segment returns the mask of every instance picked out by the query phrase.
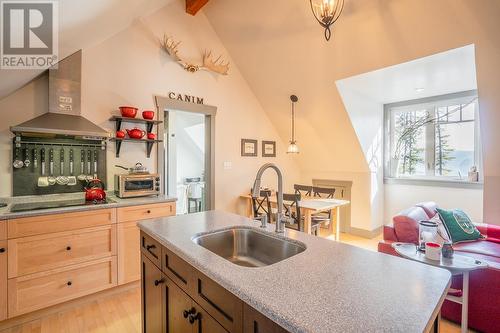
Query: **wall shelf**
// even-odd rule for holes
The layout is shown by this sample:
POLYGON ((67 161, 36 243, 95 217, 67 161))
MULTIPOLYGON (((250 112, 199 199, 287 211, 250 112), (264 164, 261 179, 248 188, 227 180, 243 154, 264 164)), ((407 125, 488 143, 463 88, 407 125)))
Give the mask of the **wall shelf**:
POLYGON ((120 153, 122 142, 127 142, 146 143, 147 157, 150 158, 151 153, 153 145, 156 143, 163 142, 163 140, 158 140, 140 139, 122 138, 124 139, 116 138, 111 138, 110 141, 114 141, 115 142, 116 150, 116 157, 118 158, 120 153))
POLYGON ((123 122, 130 123, 137 123, 146 124, 146 131, 151 134, 154 125, 157 125, 162 123, 162 121, 154 120, 149 120, 138 118, 134 118, 118 116, 114 116, 110 118, 110 121, 115 121, 116 125, 116 131, 117 131, 121 130, 121 126, 123 122))
MULTIPOLYGON (((116 131, 120 131, 123 123, 133 123, 146 124, 146 133, 152 133, 153 127, 155 125, 161 124, 163 121, 153 120, 149 120, 138 118, 133 118, 118 116, 114 116, 109 119, 115 122, 116 131)), ((123 141, 124 142, 129 142, 144 143, 146 146, 147 158, 150 158, 151 153, 153 146, 157 143, 164 141, 155 139, 154 140, 146 139, 118 138, 111 138, 110 141, 115 142, 116 157, 119 157, 123 141)))

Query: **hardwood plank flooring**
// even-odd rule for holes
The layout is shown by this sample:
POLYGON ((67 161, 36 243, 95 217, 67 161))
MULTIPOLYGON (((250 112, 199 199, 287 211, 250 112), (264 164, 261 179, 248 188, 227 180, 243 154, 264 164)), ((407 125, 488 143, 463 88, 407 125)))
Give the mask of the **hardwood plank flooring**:
MULTIPOLYGON (((112 295, 97 299, 49 314, 43 317, 5 330, 1 330, 0 333, 140 333, 141 329, 141 311, 140 290, 138 287, 112 295)), ((369 239, 347 234, 341 234, 341 242, 364 248, 369 250, 376 251, 378 242, 380 238, 369 239)), ((460 332, 460 326, 446 320, 441 320, 441 333, 456 333, 460 332)))

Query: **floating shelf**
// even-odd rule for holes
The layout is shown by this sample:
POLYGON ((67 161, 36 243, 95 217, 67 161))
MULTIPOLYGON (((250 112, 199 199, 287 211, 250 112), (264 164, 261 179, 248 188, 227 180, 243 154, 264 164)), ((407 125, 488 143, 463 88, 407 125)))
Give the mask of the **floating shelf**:
POLYGON ((147 153, 147 157, 149 158, 151 154, 152 148, 155 143, 163 142, 163 140, 138 139, 124 138, 123 139, 117 138, 111 138, 110 141, 114 141, 116 146, 116 156, 118 159, 120 152, 122 143, 124 142, 128 142, 145 143, 146 145, 147 153))
MULTIPOLYGON (((138 118, 133 118, 118 116, 114 116, 110 118, 110 121, 114 121, 116 125, 116 131, 120 131, 123 123, 135 123, 146 124, 146 133, 152 133, 153 127, 155 125, 161 124, 163 121, 153 120, 149 120, 138 118)), ((159 142, 163 142, 163 140, 157 140, 143 139, 121 138, 111 138, 110 141, 115 141, 116 153, 116 157, 118 158, 120 154, 121 147, 123 142, 134 142, 145 143, 146 145, 147 158, 150 158, 151 152, 154 144, 159 142)))
POLYGON ((151 134, 154 125, 157 125, 162 123, 162 121, 154 120, 149 120, 138 118, 134 118, 118 116, 114 116, 110 118, 110 121, 115 121, 116 123, 116 131, 117 131, 121 130, 121 126, 122 122, 133 123, 139 123, 146 124, 146 131, 151 134))

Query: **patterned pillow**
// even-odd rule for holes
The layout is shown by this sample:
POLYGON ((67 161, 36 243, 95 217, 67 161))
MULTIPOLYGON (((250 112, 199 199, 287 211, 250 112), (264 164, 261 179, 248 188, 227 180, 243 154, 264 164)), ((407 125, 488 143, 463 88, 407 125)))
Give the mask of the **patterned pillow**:
POLYGON ((463 211, 458 209, 450 210, 446 210, 437 208, 438 213, 453 243, 457 243, 461 242, 477 240, 483 238, 483 237, 478 230, 471 221, 469 217, 463 211))

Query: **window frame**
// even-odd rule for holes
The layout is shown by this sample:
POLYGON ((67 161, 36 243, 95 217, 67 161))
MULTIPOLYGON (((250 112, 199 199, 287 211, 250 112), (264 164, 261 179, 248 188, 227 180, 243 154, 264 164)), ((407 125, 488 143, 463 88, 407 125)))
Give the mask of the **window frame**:
MULTIPOLYGON (((482 188, 483 180, 482 169, 483 171, 482 148, 480 130, 479 105, 477 98, 475 102, 474 129, 474 160, 479 172, 479 182, 469 182, 465 174, 461 180, 452 176, 438 176, 429 173, 436 170, 434 167, 430 168, 428 164, 426 167, 426 175, 396 177, 391 174, 391 166, 392 144, 394 128, 394 123, 392 120, 392 113, 405 108, 412 109, 437 108, 444 105, 449 106, 454 101, 463 103, 465 99, 478 96, 477 90, 470 90, 461 92, 393 103, 384 104, 384 127, 383 131, 384 149, 384 183, 393 184, 410 184, 436 186, 465 187, 482 188)), ((426 140, 426 148, 424 155, 434 155, 434 147, 429 151, 429 146, 434 139, 428 140, 432 134, 427 131, 424 126, 424 135, 427 135, 426 140)))

